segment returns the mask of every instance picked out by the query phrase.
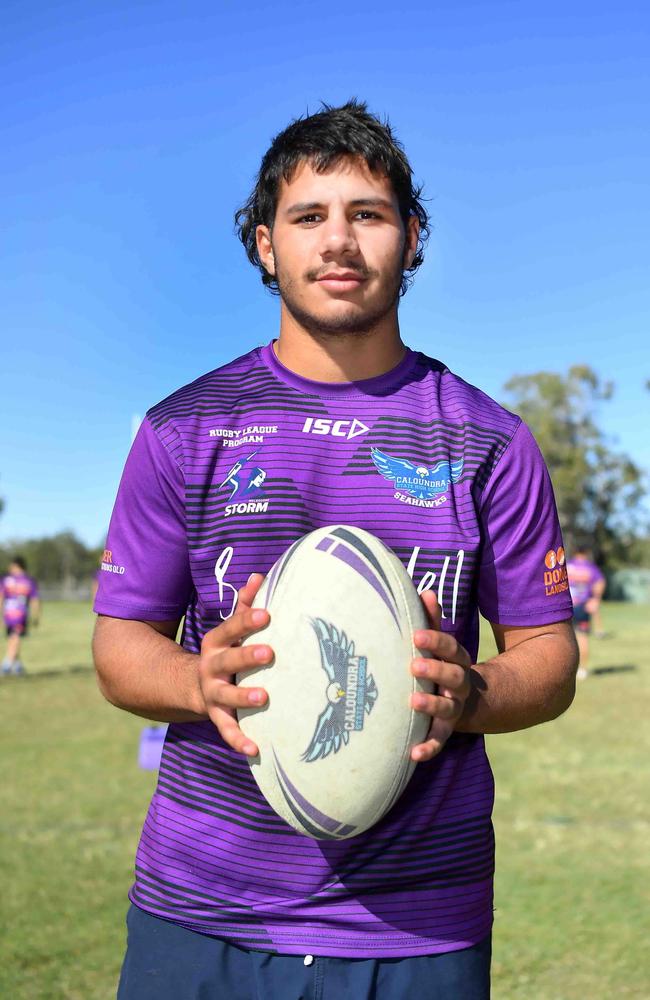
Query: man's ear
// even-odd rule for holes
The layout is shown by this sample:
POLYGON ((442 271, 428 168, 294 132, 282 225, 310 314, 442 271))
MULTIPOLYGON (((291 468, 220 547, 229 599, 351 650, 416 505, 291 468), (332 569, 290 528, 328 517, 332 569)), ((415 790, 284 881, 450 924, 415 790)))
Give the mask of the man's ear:
POLYGON ((411 215, 408 220, 406 230, 406 234, 403 265, 405 269, 411 266, 416 255, 417 251, 420 224, 417 215, 411 215))
POLYGON ((270 275, 275 276, 275 263, 273 249, 271 239, 271 232, 268 226, 264 225, 258 225, 256 229, 256 244, 259 257, 264 267, 270 275))

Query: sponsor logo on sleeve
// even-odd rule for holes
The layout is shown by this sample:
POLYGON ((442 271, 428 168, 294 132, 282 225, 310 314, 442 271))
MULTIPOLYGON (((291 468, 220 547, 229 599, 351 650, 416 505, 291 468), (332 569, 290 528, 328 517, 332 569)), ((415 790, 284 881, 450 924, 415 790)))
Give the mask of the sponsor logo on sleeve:
POLYGON ((125 567, 114 563, 112 550, 105 549, 102 556, 100 571, 121 575, 125 574, 125 567))
POLYGON ((446 502, 449 488, 459 480, 463 470, 464 460, 460 459, 456 461, 441 460, 431 467, 382 452, 377 448, 371 448, 371 456, 377 470, 396 487, 394 498, 407 505, 430 508, 439 506, 446 502))
POLYGON ((563 547, 560 547, 556 550, 552 549, 547 552, 544 559, 545 570, 544 571, 544 584, 546 596, 553 596, 569 589, 565 551, 563 547))

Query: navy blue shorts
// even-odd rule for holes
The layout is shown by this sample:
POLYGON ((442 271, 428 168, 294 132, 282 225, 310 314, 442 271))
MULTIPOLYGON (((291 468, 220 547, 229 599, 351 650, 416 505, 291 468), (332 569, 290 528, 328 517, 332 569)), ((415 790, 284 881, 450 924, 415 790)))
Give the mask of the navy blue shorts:
POLYGON ((575 628, 581 632, 589 633, 591 628, 591 615, 587 612, 585 604, 574 604, 573 623, 575 628))
POLYGON ((27 636, 28 632, 28 628, 27 621, 23 623, 15 623, 11 624, 5 623, 6 634, 7 638, 13 635, 17 635, 23 638, 27 636))
POLYGON ((490 993, 491 936, 473 947, 448 953, 397 959, 346 959, 333 957, 289 956, 243 949, 215 937, 205 936, 152 916, 132 905, 127 916, 128 944, 116 1000, 417 1000, 488 1000, 490 993))

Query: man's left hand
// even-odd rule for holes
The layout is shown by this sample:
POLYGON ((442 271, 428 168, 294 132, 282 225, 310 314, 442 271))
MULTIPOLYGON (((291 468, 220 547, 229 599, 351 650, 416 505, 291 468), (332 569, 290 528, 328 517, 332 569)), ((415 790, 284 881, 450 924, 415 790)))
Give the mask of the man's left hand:
POLYGON ((441 611, 435 595, 432 591, 425 591, 421 596, 432 625, 431 629, 419 630, 414 633, 414 642, 417 648, 430 654, 431 658, 418 657, 411 662, 411 671, 414 676, 434 682, 436 686, 436 694, 415 693, 411 697, 411 707, 432 717, 432 722, 425 742, 415 745, 411 751, 411 759, 417 762, 423 762, 431 759, 438 754, 455 728, 456 724, 462 713, 471 689, 470 676, 471 659, 465 648, 451 635, 440 631, 441 611))

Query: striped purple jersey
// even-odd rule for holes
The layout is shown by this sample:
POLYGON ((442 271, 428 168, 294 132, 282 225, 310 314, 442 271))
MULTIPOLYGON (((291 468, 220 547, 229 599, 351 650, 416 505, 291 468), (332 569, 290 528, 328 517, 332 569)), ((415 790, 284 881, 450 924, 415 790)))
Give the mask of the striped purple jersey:
POLYGON ((18 627, 23 628, 27 625, 30 602, 39 597, 38 585, 35 579, 22 572, 14 575, 9 574, 0 580, 0 600, 2 601, 4 622, 8 628, 18 627))
MULTIPOLYGON (((479 610, 492 623, 535 626, 571 617, 569 590, 545 586, 546 556, 563 550, 550 480, 536 444, 522 421, 432 359, 410 350, 394 371, 357 383, 320 384, 300 377, 281 366, 269 344, 187 385, 149 411, 128 458, 113 513, 95 609, 98 613, 125 619, 172 620, 185 614, 183 646, 196 653, 204 633, 233 614, 237 590, 253 571, 266 572, 290 544, 312 529, 334 523, 353 524, 376 534, 397 553, 420 592, 433 587, 442 606, 443 624, 477 658, 479 610)), ((454 734, 438 757, 418 766, 403 796, 379 824, 360 836, 340 841, 315 841, 294 831, 269 808, 253 779, 246 758, 228 749, 211 722, 169 725, 158 782, 139 844, 132 901, 147 912, 246 947, 283 953, 367 957, 415 955, 455 950, 480 941, 492 927, 493 782, 481 735, 454 734)))

